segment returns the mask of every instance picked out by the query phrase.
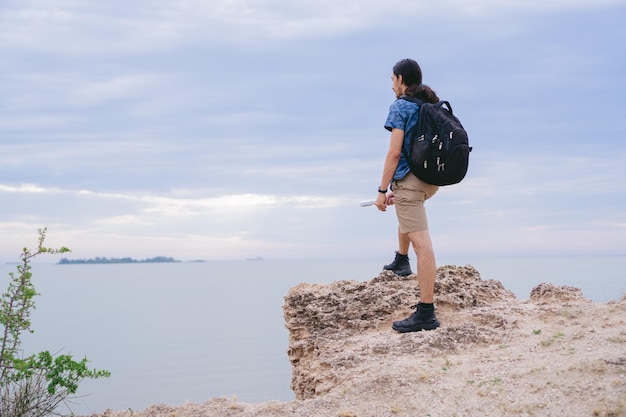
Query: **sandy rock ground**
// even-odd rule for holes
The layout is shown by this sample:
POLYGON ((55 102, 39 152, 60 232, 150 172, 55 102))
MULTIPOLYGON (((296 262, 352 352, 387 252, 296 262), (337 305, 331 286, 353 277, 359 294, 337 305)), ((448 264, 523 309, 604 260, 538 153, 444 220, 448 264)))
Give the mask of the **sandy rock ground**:
POLYGON ((542 284, 534 288, 528 300, 518 300, 497 281, 483 281, 475 268, 446 266, 438 269, 436 293, 437 316, 443 325, 435 331, 399 334, 390 329, 391 321, 404 318, 412 312, 410 305, 416 302, 419 291, 413 276, 402 278, 386 271, 368 282, 341 281, 326 285, 300 284, 285 295, 285 322, 290 334, 288 356, 293 368, 292 384, 297 400, 289 402, 240 403, 234 398, 215 398, 202 403, 191 403, 180 406, 155 405, 141 411, 108 411, 91 417, 321 416, 338 417, 421 416, 427 417, 526 416, 611 417, 626 416, 626 297, 607 303, 595 303, 585 299, 579 289, 542 284))

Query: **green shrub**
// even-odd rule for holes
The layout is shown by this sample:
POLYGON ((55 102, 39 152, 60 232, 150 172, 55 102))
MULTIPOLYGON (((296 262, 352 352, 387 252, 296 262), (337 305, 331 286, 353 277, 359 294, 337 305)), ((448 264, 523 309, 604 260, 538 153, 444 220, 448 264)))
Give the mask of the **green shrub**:
POLYGON ((77 362, 69 355, 53 355, 46 351, 24 357, 20 345, 23 332, 32 332, 30 318, 30 314, 35 305, 33 298, 38 295, 31 280, 32 275, 30 263, 33 258, 42 254, 57 254, 69 252, 67 248, 52 249, 44 247, 46 228, 39 230, 39 244, 34 252, 25 247, 20 257, 22 262, 17 267, 17 274, 9 273, 10 279, 8 290, 0 297, 0 330, 2 337, 0 348, 0 417, 41 417, 52 414, 58 414, 57 410, 60 405, 66 402, 70 395, 75 394, 81 381, 86 378, 93 379, 110 376, 109 371, 89 369, 87 357, 77 362))

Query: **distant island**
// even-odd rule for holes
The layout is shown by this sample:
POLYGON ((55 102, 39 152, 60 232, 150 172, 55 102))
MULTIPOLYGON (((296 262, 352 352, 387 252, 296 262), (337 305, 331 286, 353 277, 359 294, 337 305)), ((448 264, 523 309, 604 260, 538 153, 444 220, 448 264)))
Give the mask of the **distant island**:
POLYGON ((158 256, 153 258, 138 260, 129 257, 119 258, 114 258, 98 257, 90 259, 72 259, 72 260, 65 258, 61 259, 57 264, 108 264, 131 263, 162 263, 181 262, 170 257, 158 256))

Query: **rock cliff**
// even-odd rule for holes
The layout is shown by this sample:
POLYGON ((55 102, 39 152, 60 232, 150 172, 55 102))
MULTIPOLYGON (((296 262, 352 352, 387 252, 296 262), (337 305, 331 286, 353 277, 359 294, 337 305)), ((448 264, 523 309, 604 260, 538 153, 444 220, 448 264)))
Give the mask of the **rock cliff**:
POLYGON ((358 365, 370 361, 372 356, 386 356, 411 353, 428 354, 439 354, 456 352, 460 347, 468 348, 471 344, 501 342, 506 328, 515 325, 505 313, 515 301, 515 296, 498 281, 481 279, 477 270, 470 266, 460 267, 446 266, 438 269, 435 292, 437 296, 437 313, 445 325, 436 331, 423 333, 416 339, 415 335, 398 335, 390 329, 392 321, 402 319, 410 314, 419 297, 419 289, 414 276, 400 277, 386 270, 369 282, 341 281, 325 285, 303 283, 291 289, 285 298, 284 311, 285 323, 290 335, 288 355, 293 368, 292 388, 298 399, 305 399, 324 394, 343 384, 358 365), (451 322, 445 319, 447 312, 460 312, 471 308, 472 313, 451 322), (370 331, 383 330, 389 337, 371 339, 370 331))
POLYGON ((285 322, 290 334, 289 357, 293 368, 292 387, 299 401, 341 394, 358 393, 366 404, 368 398, 385 398, 386 408, 360 407, 352 415, 441 415, 435 410, 446 410, 442 415, 623 415, 626 407, 626 333, 624 303, 612 305, 608 311, 585 299, 580 289, 543 283, 533 289, 528 301, 520 301, 498 281, 481 279, 479 272, 471 266, 446 266, 438 269, 435 292, 437 313, 443 327, 433 331, 399 335, 390 329, 392 321, 404 318, 413 311, 410 307, 418 301, 419 289, 414 276, 400 277, 386 270, 369 282, 341 281, 326 285, 302 284, 291 289, 285 298, 284 310, 285 322), (612 328, 613 337, 596 337, 600 328, 612 328), (457 372, 462 378, 453 384, 445 383, 447 376, 457 372), (605 379, 601 385, 587 375, 600 372, 605 379), (557 411, 550 405, 558 400, 557 411), (593 398, 585 396, 593 391, 593 398))

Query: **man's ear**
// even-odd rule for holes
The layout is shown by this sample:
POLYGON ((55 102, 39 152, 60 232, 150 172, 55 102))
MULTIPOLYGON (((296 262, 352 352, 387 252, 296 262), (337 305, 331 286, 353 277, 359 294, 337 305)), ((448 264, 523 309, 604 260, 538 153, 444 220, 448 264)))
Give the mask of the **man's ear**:
POLYGON ((403 84, 403 77, 400 73, 398 76, 397 74, 397 77, 399 84, 403 84))

